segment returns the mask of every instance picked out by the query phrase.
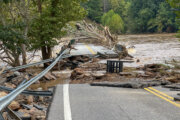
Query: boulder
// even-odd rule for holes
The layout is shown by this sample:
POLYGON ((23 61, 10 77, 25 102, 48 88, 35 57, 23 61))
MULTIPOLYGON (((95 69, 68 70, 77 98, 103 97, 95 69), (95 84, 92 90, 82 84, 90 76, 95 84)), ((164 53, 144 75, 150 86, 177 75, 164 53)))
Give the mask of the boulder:
POLYGON ((0 98, 7 95, 7 93, 5 92, 0 92, 0 98))

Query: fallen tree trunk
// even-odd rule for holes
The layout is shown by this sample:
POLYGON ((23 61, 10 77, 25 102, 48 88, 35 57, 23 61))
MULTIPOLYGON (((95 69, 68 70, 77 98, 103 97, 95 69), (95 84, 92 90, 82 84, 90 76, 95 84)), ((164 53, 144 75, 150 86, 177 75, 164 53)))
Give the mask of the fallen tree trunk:
POLYGON ((118 38, 118 36, 116 35, 111 34, 108 27, 106 27, 100 26, 102 30, 100 30, 95 26, 91 24, 89 24, 85 21, 80 22, 76 23, 76 27, 78 31, 76 31, 75 35, 77 40, 81 40, 90 39, 92 42, 93 40, 97 43, 100 43, 102 46, 102 44, 111 48, 116 44, 117 44, 118 38))

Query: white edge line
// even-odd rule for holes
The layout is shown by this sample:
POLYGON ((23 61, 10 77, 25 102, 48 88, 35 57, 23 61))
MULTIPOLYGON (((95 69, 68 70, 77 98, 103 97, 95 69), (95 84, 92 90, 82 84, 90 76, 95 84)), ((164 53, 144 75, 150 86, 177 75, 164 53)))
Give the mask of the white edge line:
POLYGON ((63 93, 64 107, 64 120, 72 120, 71 111, 70 103, 69 94, 69 84, 64 84, 63 87, 63 93))

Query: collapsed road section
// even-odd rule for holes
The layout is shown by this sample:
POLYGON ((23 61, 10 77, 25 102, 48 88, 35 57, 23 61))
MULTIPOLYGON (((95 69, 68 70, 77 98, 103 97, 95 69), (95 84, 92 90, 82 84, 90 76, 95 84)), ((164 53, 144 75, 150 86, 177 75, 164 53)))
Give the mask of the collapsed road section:
MULTIPOLYGON (((152 86, 168 85, 172 85, 172 83, 176 83, 179 78, 179 74, 175 72, 170 71, 171 68, 165 65, 157 64, 151 64, 140 67, 134 68, 124 66, 118 67, 122 69, 120 72, 116 70, 118 64, 111 64, 110 71, 107 71, 107 61, 124 62, 130 64, 134 61, 131 55, 124 56, 125 52, 121 51, 122 48, 118 49, 123 53, 123 59, 119 59, 120 52, 117 52, 117 50, 111 50, 105 47, 93 45, 93 44, 76 43, 73 47, 75 48, 70 51, 70 54, 61 56, 61 61, 54 59, 60 61, 52 67, 52 71, 46 71, 47 73, 43 73, 43 78, 35 82, 32 86, 37 90, 35 91, 22 89, 21 93, 25 94, 25 97, 28 93, 27 102, 19 102, 20 105, 15 107, 10 103, 11 108, 17 114, 23 118, 28 114, 29 115, 28 119, 31 119, 34 113, 39 111, 40 115, 36 115, 35 119, 36 118, 41 118, 45 119, 46 112, 49 105, 49 103, 53 102, 49 110, 48 116, 51 116, 51 110, 59 103, 53 103, 56 97, 59 89, 56 88, 53 101, 50 99, 44 99, 44 103, 46 104, 46 108, 42 105, 38 105, 43 98, 39 96, 51 96, 53 92, 48 89, 60 83, 66 83, 67 81, 72 84, 76 84, 89 83, 93 86, 106 86, 111 87, 138 88, 144 88, 152 86), (64 77, 64 79, 60 82, 57 80, 64 77), (32 104, 32 100, 39 101, 32 104), (47 91, 39 92, 43 89, 47 91), (44 111, 43 115, 40 111, 44 111), (21 115, 25 112, 26 114, 21 115)), ((10 92, 15 90, 24 85, 29 81, 33 80, 28 78, 37 78, 38 74, 36 73, 30 73, 27 68, 26 74, 29 76, 17 81, 20 76, 18 72, 13 72, 13 74, 7 73, 10 74, 7 78, 8 82, 4 83, 4 87, 0 87, 4 91, 10 92)), ((41 64, 45 62, 39 62, 36 64, 41 64)), ((12 69, 9 71, 15 71, 15 69, 12 69)), ((46 62, 50 65, 51 67, 50 63, 46 62)), ((16 69, 17 70, 21 68, 16 69)))

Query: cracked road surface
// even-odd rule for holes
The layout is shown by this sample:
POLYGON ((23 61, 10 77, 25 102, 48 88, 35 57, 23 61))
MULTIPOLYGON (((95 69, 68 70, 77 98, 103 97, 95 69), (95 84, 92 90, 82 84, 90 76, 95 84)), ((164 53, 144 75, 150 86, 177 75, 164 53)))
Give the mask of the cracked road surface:
POLYGON ((83 84, 69 85, 58 85, 56 88, 55 95, 48 114, 48 120, 180 120, 180 108, 166 101, 143 89, 133 89, 119 88, 103 87, 99 87, 91 86, 87 84, 83 84))

